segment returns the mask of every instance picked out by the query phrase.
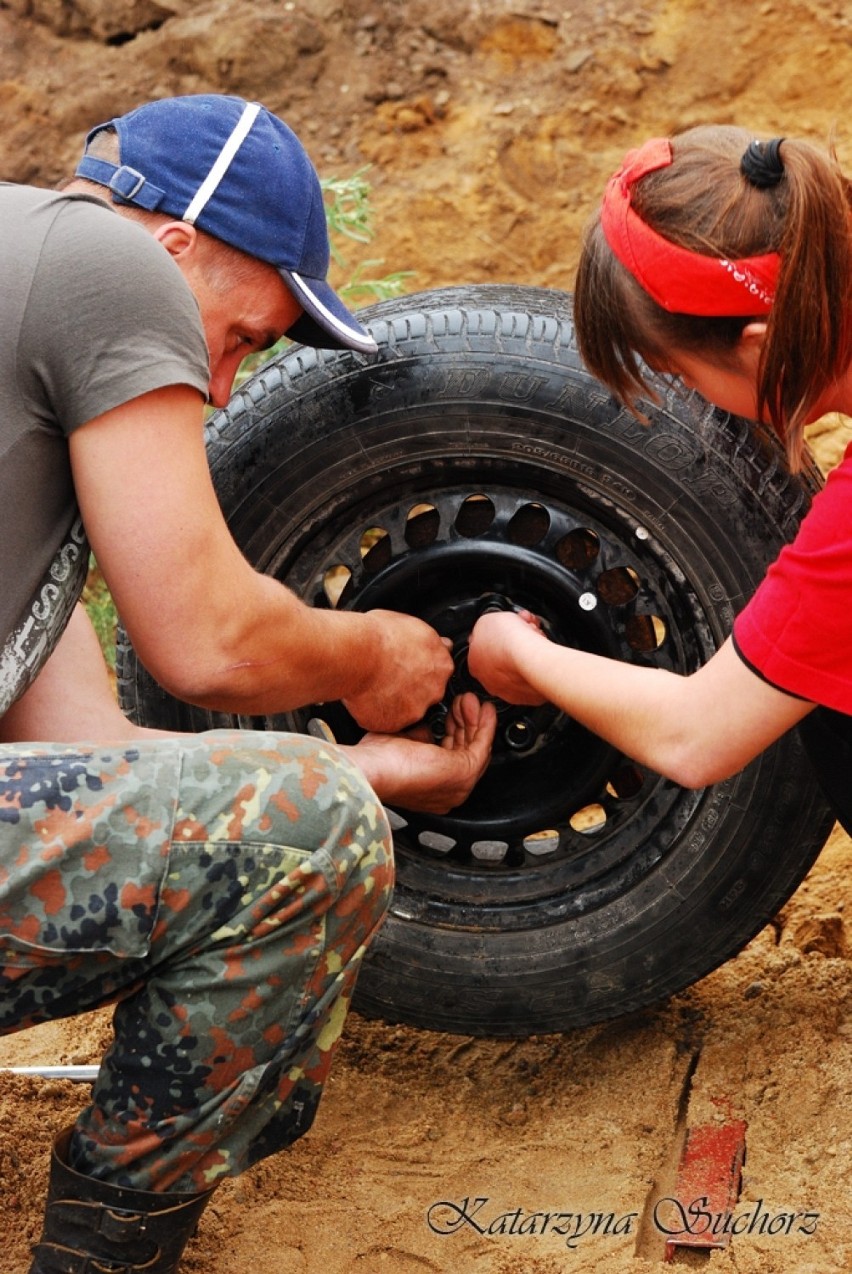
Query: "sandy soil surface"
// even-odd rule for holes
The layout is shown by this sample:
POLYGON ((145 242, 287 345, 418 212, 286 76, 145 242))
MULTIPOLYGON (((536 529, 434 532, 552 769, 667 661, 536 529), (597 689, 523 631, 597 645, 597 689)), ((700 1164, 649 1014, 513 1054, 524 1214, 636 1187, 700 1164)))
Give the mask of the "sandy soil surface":
MULTIPOLYGON (((711 1256, 680 1251, 673 1264, 750 1274, 840 1274, 852 1268, 852 1210, 847 1172, 852 1144, 852 950, 845 920, 852 891, 852 843, 838 829, 788 907, 736 959, 669 1003, 621 1021, 566 1035, 495 1041, 433 1034, 352 1017, 316 1124, 303 1143, 219 1190, 184 1258, 187 1274, 425 1274, 429 1271, 487 1274, 628 1273, 662 1268, 669 1196, 686 1130, 721 1116, 747 1122, 747 1156, 735 1240, 711 1256)), ((743 2, 542 0, 266 0, 240 5, 213 0, 0 0, 0 172, 4 178, 52 183, 66 171, 88 126, 155 94, 215 90, 258 96, 301 131, 323 175, 344 174, 369 163, 378 235, 366 254, 384 262, 368 271, 411 270, 414 288, 482 281, 520 281, 570 289, 580 227, 624 150, 642 138, 708 119, 738 121, 763 134, 794 132, 822 141, 836 124, 839 155, 852 169, 852 18, 841 0, 743 2)), ((0 1074, 0 1228, 8 1274, 24 1274, 40 1217, 50 1141, 86 1099, 85 1085, 0 1074)), ((2 1040, 0 1065, 96 1063, 110 1032, 104 1012, 2 1040)), ((833 464, 850 435, 846 422, 831 422, 814 432, 821 463, 833 464)))

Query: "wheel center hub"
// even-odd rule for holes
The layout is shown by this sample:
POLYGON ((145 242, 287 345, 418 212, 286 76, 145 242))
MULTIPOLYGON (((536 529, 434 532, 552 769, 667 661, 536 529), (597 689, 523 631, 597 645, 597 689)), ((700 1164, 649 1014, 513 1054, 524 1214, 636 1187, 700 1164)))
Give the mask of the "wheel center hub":
POLYGON ((529 753, 546 743, 549 730, 561 713, 549 704, 537 707, 510 704, 496 696, 490 695, 470 671, 468 661, 470 632, 481 615, 497 612, 518 612, 521 608, 509 597, 498 593, 490 592, 449 607, 429 620, 441 635, 452 640, 452 652, 455 668, 449 679, 444 698, 429 710, 425 718, 436 741, 444 737, 447 717, 455 696, 471 691, 481 700, 495 703, 498 721, 494 747, 496 753, 529 753))

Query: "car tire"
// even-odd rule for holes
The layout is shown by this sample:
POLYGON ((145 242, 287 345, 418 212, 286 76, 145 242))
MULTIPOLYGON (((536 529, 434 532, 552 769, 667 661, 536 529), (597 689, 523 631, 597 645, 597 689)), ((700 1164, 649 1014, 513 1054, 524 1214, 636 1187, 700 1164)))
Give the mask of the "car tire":
MULTIPOLYGON (((436 291, 384 302, 359 314, 380 345, 377 357, 292 347, 259 370, 206 426, 211 471, 224 515, 241 550, 259 571, 277 577, 313 606, 359 609, 386 607, 418 614, 453 639, 457 667, 448 693, 475 687, 466 666, 466 634, 485 605, 525 606, 540 615, 552 639, 636 664, 690 674, 714 653, 780 547, 793 536, 820 481, 814 467, 791 477, 774 438, 662 378, 644 424, 618 404, 583 367, 574 341, 570 295, 521 286, 481 286, 436 291)), ((653 1004, 690 985, 733 956, 775 915, 807 873, 833 822, 794 730, 734 777, 702 790, 685 790, 623 755, 553 708, 522 709, 500 704, 497 742, 489 771, 463 806, 443 817, 392 810, 398 875, 390 913, 366 959, 355 999, 362 1012, 427 1028, 472 1034, 519 1035, 577 1028, 653 1004)), ((122 706, 140 724, 193 731, 224 727, 305 731, 311 718, 322 715, 341 742, 356 742, 360 732, 340 705, 314 705, 278 716, 242 718, 188 706, 164 692, 142 667, 124 633, 119 636, 118 674, 122 706)), ((438 736, 444 704, 429 717, 438 736)))

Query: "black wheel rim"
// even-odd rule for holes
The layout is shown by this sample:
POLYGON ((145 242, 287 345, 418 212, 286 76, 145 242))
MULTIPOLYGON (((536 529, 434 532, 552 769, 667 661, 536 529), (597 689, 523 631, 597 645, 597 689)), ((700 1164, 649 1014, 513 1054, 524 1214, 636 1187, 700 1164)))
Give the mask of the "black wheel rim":
MULTIPOLYGON (((295 542, 271 546, 261 569, 280 578, 315 606, 367 610, 379 607, 417 614, 453 640, 456 669, 445 700, 428 717, 437 737, 451 695, 469 688, 482 692, 466 669, 466 634, 485 606, 524 606, 540 616, 552 640, 631 662, 688 673, 715 649, 711 612, 681 561, 644 527, 640 511, 616 506, 606 495, 503 458, 482 457, 457 481, 447 481, 446 465, 423 461, 415 476, 390 472, 334 498, 308 520, 311 528, 295 542)), ((499 702, 498 735, 490 768, 466 803, 444 817, 390 809, 397 861, 393 914, 432 925, 479 929, 537 929, 605 904, 642 880, 695 815, 702 793, 685 791, 627 758, 552 707, 518 708, 499 702)), ((306 730, 311 717, 323 717, 341 743, 355 743, 361 732, 341 704, 324 704, 283 716, 245 719, 247 727, 306 730)))

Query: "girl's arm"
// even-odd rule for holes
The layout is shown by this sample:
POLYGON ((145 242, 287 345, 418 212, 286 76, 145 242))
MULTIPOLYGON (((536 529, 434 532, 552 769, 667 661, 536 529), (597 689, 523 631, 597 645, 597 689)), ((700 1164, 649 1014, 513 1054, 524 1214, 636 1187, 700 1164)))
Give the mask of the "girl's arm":
POLYGON ((477 622, 470 639, 469 670, 490 693, 515 703, 550 701, 630 757, 686 787, 702 787, 735 773, 814 708, 814 704, 778 690, 753 673, 737 654, 730 638, 704 666, 688 676, 630 664, 551 643, 542 633, 532 616, 507 613, 486 614, 477 622))

